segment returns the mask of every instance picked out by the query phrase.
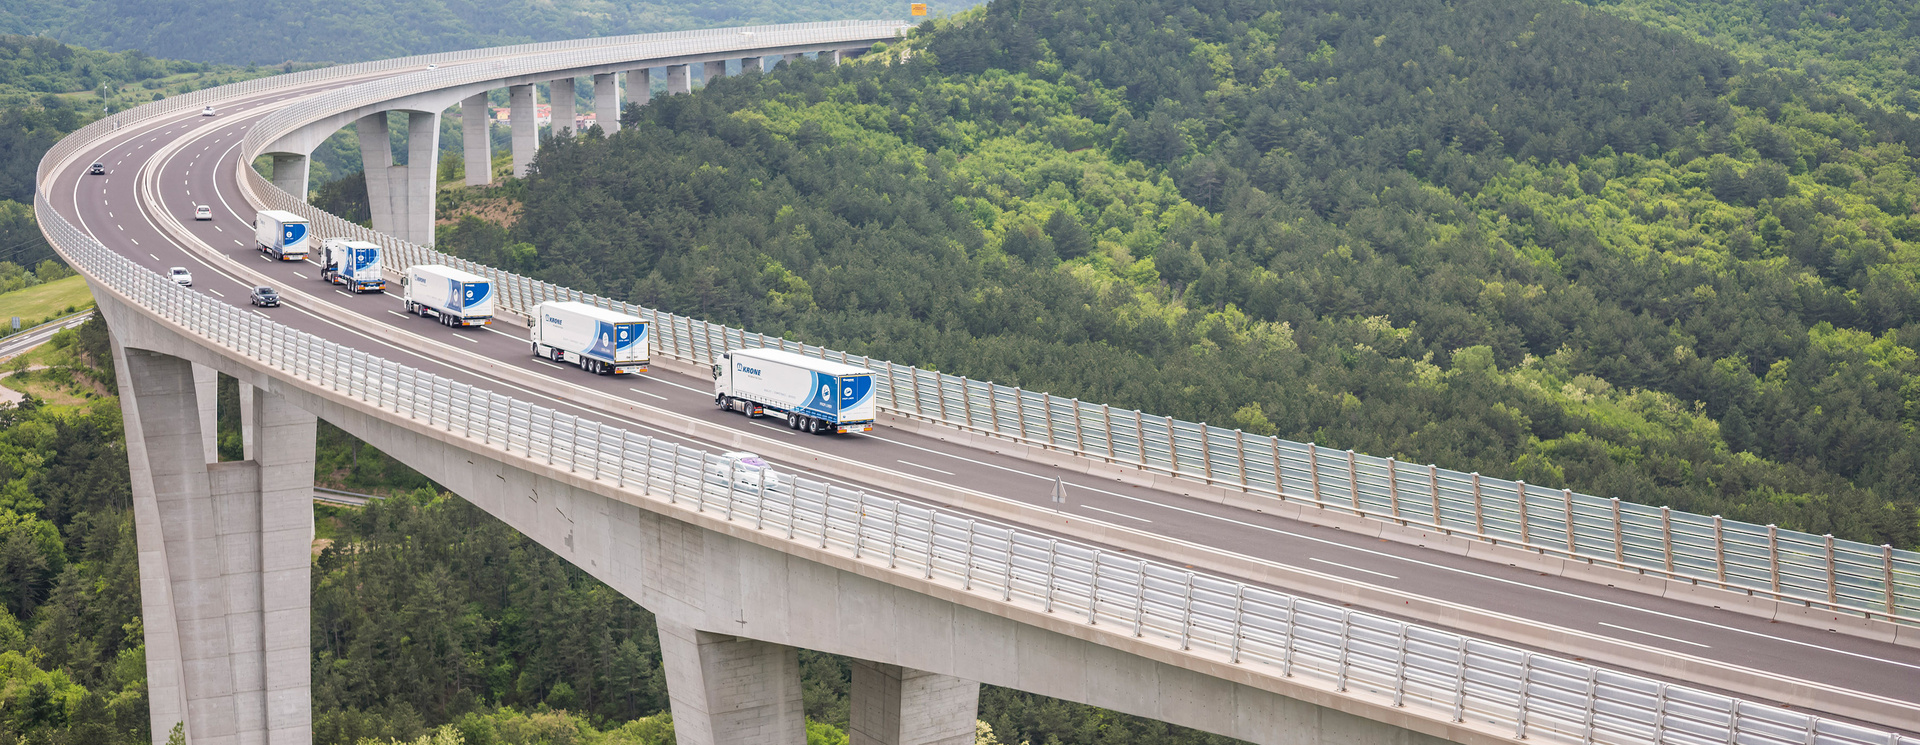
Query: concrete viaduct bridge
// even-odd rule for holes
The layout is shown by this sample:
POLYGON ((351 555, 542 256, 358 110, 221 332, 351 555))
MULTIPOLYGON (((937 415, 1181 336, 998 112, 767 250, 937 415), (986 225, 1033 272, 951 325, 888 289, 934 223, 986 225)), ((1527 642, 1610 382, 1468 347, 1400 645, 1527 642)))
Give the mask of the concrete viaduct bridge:
POLYGON ((693 72, 755 74, 773 64, 833 64, 904 32, 893 22, 840 22, 593 39, 388 60, 254 80, 163 100, 98 121, 60 142, 42 161, 35 209, 46 237, 88 280, 113 333, 133 477, 155 742, 181 722, 191 743, 293 743, 311 740, 308 571, 315 422, 321 417, 408 463, 656 613, 680 743, 802 743, 798 647, 855 658, 851 735, 856 743, 969 743, 980 682, 1011 687, 1263 743, 1501 742, 1920 745, 1909 733, 1920 723, 1920 565, 1913 554, 1289 442, 806 346, 579 293, 431 251, 439 116, 460 105, 470 181, 488 178, 485 92, 510 90, 516 174, 532 161, 535 83, 549 83, 557 122, 570 122, 575 79, 590 77, 602 127, 612 128, 618 99, 646 103, 654 70, 664 69, 668 95, 690 92, 693 72), (456 331, 402 315, 390 297, 339 294, 301 263, 262 262, 251 241, 255 209, 298 210, 321 234, 379 241, 390 265, 451 263, 494 279, 507 324, 456 331), (870 437, 814 438, 714 410, 699 367, 720 349, 773 345, 874 368, 886 426, 870 437), (654 321, 656 373, 639 379, 598 378, 535 361, 514 322, 539 301, 564 298, 627 309, 654 321), (330 133, 350 124, 361 133, 376 232, 306 206, 306 158, 330 133), (220 463, 211 445, 216 374, 240 380, 245 459, 220 463), (795 474, 746 485, 715 453, 753 449, 795 474), (388 112, 406 111, 406 163, 393 163, 385 127, 388 112), (247 286, 280 286, 287 305, 267 312, 245 306, 247 286), (167 266, 191 266, 197 285, 180 288, 161 274, 167 266), (1070 504, 1049 504, 1052 484, 1068 484, 1070 504), (200 204, 215 208, 211 222, 185 219, 200 204), (270 180, 251 166, 272 155, 270 180))

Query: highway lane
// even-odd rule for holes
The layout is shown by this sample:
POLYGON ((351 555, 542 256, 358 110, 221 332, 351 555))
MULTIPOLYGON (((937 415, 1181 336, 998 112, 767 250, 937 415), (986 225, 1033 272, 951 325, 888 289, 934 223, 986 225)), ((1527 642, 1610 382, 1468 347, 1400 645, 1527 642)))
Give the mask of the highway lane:
POLYGON ((452 329, 400 313, 397 299, 381 295, 354 296, 321 283, 313 265, 264 261, 251 247, 251 210, 240 201, 234 174, 235 146, 254 113, 293 94, 283 94, 233 108, 216 118, 180 117, 100 149, 113 157, 97 200, 84 198, 88 179, 73 173, 59 174, 60 185, 71 180, 75 202, 62 206, 115 249, 158 271, 177 264, 193 268, 201 291, 243 305, 246 284, 162 239, 138 204, 131 166, 153 167, 163 208, 209 245, 274 277, 283 286, 326 300, 325 307, 291 307, 261 312, 279 321, 423 369, 658 435, 646 422, 579 409, 566 400, 565 391, 575 386, 611 393, 664 409, 777 437, 806 438, 815 449, 1022 501, 1043 505, 1056 474, 1070 485, 1069 514, 1155 532, 1348 579, 1458 602, 1563 627, 1905 700, 1920 700, 1920 652, 1743 616, 1372 539, 1211 503, 1071 474, 1011 458, 888 429, 869 437, 832 438, 801 435, 768 420, 754 421, 712 409, 709 381, 659 372, 637 377, 599 377, 531 357, 523 328, 452 329), (418 354, 422 347, 461 349, 552 376, 552 391, 532 391, 418 354), (161 163, 146 163, 168 140, 191 132, 195 140, 161 163), (193 203, 213 203, 217 219, 203 224, 189 220, 193 203), (420 338, 428 343, 396 344, 401 338, 420 338))

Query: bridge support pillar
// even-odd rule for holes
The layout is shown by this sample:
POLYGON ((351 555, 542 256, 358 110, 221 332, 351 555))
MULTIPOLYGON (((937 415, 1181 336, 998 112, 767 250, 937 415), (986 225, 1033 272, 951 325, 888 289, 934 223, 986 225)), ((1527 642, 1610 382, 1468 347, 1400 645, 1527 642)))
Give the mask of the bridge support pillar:
POLYGON ((691 85, 689 65, 670 65, 666 67, 667 75, 666 91, 667 95, 686 94, 691 92, 691 85))
POLYGON ((309 190, 309 156, 301 154, 273 153, 273 173, 272 180, 275 186, 293 195, 303 201, 307 201, 309 190))
POLYGON ((782 61, 791 64, 799 61, 805 59, 805 54, 801 53, 790 53, 781 55, 782 61))
POLYGON ((264 391, 252 398, 259 461, 206 464, 195 366, 181 358, 114 345, 129 456, 139 557, 153 743, 165 743, 176 723, 196 745, 255 743, 278 745, 311 742, 308 563, 312 532, 311 505, 315 417, 264 391))
POLYGON ((491 184, 491 148, 488 95, 483 92, 461 100, 462 135, 465 175, 465 184, 473 187, 491 184))
POLYGON ((208 366, 192 364, 192 375, 199 426, 198 432, 201 439, 203 455, 202 463, 218 463, 217 425, 218 371, 208 366))
POLYGON ((853 663, 849 729, 850 745, 972 745, 978 713, 979 683, 944 675, 855 659, 853 663))
POLYGON ((657 623, 675 729, 675 740, 680 745, 805 745, 805 724, 797 648, 697 630, 661 619, 657 623))
POLYGON ((575 88, 575 79, 568 77, 549 81, 549 95, 551 118, 551 132, 555 138, 561 137, 563 133, 577 134, 575 122, 577 106, 577 96, 575 88))
POLYGON ((635 105, 644 106, 650 102, 651 94, 651 71, 648 67, 631 70, 626 73, 625 92, 626 101, 635 105))
POLYGON ((620 129, 619 119, 621 111, 621 104, 616 72, 593 75, 594 97, 596 123, 602 130, 604 135, 610 136, 620 129))
POLYGON ((744 75, 750 72, 765 72, 764 58, 759 56, 745 57, 740 60, 740 74, 744 75))
POLYGON ((710 84, 714 81, 727 76, 727 60, 713 60, 703 64, 703 84, 710 84))
POLYGON ((534 85, 510 86, 509 94, 513 173, 518 178, 525 177, 538 149, 538 127, 534 85))
POLYGON ((408 111, 407 164, 394 165, 385 111, 360 118, 356 123, 367 182, 369 203, 374 229, 422 245, 431 245, 434 240, 434 211, 436 202, 439 112, 408 111))

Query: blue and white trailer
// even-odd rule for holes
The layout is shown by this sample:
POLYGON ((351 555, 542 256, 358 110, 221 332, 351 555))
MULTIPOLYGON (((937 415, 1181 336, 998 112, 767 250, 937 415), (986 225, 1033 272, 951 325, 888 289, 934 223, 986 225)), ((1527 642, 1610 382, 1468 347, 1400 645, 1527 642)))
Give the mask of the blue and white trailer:
POLYGON ((299 261, 308 257, 311 231, 307 220, 293 213, 279 210, 262 210, 257 213, 256 226, 256 241, 263 254, 282 261, 299 261))
POLYGON ((629 374, 647 371, 649 362, 648 343, 649 322, 641 318, 573 301, 547 301, 537 305, 531 337, 533 355, 558 362, 571 363, 596 374, 629 374))
POLYGON ((494 289, 489 280, 481 276, 443 265, 425 264, 409 267, 401 277, 404 287, 403 302, 406 312, 436 319, 448 326, 484 326, 491 322, 495 305, 494 289))
POLYGON ((331 238, 323 242, 320 274, 322 279, 338 285, 344 285, 356 293, 383 291, 385 286, 380 247, 369 242, 331 238))
POLYGON ((738 410, 752 417, 766 416, 769 411, 784 414, 789 427, 817 434, 867 432, 872 430, 876 409, 873 373, 864 368, 773 349, 737 349, 725 354, 711 366, 716 385, 715 405, 724 410, 738 410))

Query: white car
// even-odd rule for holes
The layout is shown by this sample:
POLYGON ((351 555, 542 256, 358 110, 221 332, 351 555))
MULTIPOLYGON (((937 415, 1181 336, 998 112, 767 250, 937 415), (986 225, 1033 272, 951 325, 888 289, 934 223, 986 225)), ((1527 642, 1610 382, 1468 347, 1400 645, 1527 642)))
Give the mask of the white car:
POLYGON ((725 477, 730 473, 736 488, 751 490, 759 490, 763 477, 769 486, 773 485, 782 474, 774 470, 771 464, 752 452, 737 451, 724 453, 720 457, 724 463, 708 466, 714 476, 725 477))
POLYGON ((197 205, 194 210, 194 219, 198 221, 208 221, 212 219, 212 214, 210 205, 197 205))
POLYGON ((193 279, 189 271, 183 267, 171 267, 168 272, 170 280, 182 286, 192 287, 193 283, 193 279))
POLYGON ((211 117, 216 115, 216 110, 211 105, 203 108, 200 116, 207 117, 211 117))

